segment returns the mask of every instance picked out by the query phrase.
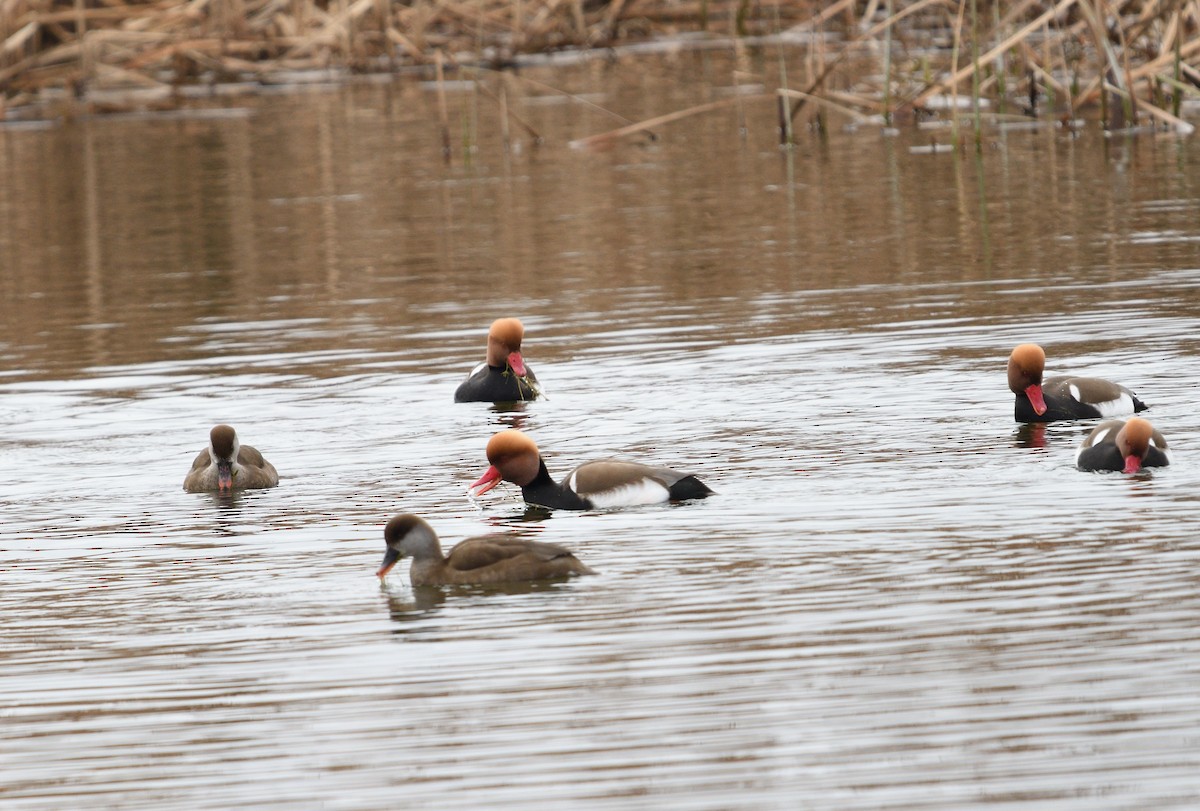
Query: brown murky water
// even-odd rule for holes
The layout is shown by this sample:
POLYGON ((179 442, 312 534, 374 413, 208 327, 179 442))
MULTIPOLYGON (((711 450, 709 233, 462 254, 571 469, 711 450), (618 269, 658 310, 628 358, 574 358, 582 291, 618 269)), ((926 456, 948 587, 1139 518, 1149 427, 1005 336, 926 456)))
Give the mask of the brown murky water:
MULTIPOLYGON (((732 107, 593 154, 564 143, 617 125, 593 111, 514 82, 509 101, 549 142, 504 154, 491 102, 461 92, 451 98, 455 161, 441 164, 433 91, 401 82, 259 98, 226 115, 99 119, 45 130, 0 129, 0 584, 0 799, 5 808, 437 808, 1190 809, 1200 806, 1200 530, 1196 385, 1200 364, 1200 140, 1028 131, 992 132, 982 158, 912 152, 933 136, 865 127, 778 151, 769 107, 732 107), (1136 388, 1176 450, 1174 466, 1137 478, 1079 473, 1072 463, 1084 424, 1020 431, 1003 375, 1008 349, 1029 339, 1047 346, 1053 368, 1111 375, 1136 388), (720 494, 704 503, 525 520, 512 487, 478 508, 465 497, 492 431, 511 424, 532 432, 558 475, 579 461, 614 453, 695 470, 720 494), (375 579, 384 520, 398 510, 423 514, 448 542, 503 527, 571 547, 601 575, 527 590, 412 590, 401 566, 382 590, 375 579), (455 384, 482 355, 486 324, 501 314, 526 320, 526 354, 550 397, 516 412, 450 403, 455 384), (182 493, 182 475, 213 422, 230 421, 281 470, 280 487, 226 500, 182 493)), ((637 119, 729 95, 734 63, 713 52, 526 72, 637 119)))

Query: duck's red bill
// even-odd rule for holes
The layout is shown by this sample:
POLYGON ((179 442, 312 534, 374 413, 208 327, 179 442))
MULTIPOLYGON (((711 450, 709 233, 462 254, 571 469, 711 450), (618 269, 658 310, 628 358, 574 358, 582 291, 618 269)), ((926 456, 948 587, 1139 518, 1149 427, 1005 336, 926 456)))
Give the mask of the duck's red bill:
POLYGON ((223 461, 218 463, 218 488, 220 492, 228 491, 232 491, 232 469, 229 463, 223 461))
POLYGON ((488 468, 480 478, 470 485, 469 490, 473 496, 477 497, 492 489, 499 484, 502 479, 499 470, 493 465, 488 468))
POLYGON ((526 368, 520 352, 513 352, 508 355, 507 360, 509 366, 518 377, 524 377, 526 374, 526 368))
POLYGON ((1024 390, 1036 414, 1040 416, 1047 411, 1047 407, 1045 403, 1041 386, 1038 384, 1032 384, 1024 390))

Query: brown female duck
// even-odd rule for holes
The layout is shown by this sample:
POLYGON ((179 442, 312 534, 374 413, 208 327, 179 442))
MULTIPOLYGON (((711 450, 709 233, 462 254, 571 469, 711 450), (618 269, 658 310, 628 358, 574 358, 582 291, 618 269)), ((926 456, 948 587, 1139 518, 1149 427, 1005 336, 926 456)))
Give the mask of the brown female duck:
POLYGON ((228 491, 255 488, 266 488, 278 485, 279 477, 274 466, 263 458, 262 454, 252 446, 241 445, 234 429, 230 425, 220 424, 211 429, 209 446, 198 454, 185 478, 183 488, 189 492, 228 491))
POLYGON ((542 580, 596 573, 578 560, 569 550, 553 544, 516 539, 502 535, 490 535, 464 540, 452 548, 449 555, 443 556, 437 535, 427 522, 411 513, 394 516, 387 524, 384 532, 386 552, 376 576, 383 578, 401 557, 411 557, 410 580, 413 586, 477 585, 542 580))

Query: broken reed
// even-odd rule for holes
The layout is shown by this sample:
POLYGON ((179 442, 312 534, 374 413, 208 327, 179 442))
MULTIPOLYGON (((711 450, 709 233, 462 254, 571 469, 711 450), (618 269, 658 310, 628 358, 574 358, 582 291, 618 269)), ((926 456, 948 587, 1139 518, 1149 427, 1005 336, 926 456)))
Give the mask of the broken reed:
POLYGON ((178 102, 172 91, 179 85, 233 81, 285 82, 294 70, 388 71, 409 65, 460 67, 463 63, 501 68, 522 54, 573 48, 594 48, 701 31, 732 38, 760 38, 783 34, 808 34, 819 40, 820 61, 794 51, 786 74, 794 87, 780 87, 786 130, 800 113, 819 109, 854 116, 881 115, 898 123, 969 82, 975 111, 983 97, 1032 108, 1029 112, 1073 118, 1080 109, 1103 105, 1109 127, 1133 124, 1142 116, 1185 130, 1178 111, 1182 97, 1200 89, 1200 0, 833 0, 783 0, 773 5, 737 0, 435 0, 402 4, 385 0, 161 0, 145 3, 116 0, 0 0, 0 112, 39 99, 47 89, 88 101, 99 91, 157 92, 164 106, 178 102))

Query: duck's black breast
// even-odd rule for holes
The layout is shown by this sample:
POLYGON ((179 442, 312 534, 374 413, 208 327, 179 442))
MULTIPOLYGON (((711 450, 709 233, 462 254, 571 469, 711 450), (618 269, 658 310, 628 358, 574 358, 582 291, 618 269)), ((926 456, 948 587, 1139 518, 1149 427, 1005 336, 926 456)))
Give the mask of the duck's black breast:
POLYGON ((1098 445, 1083 448, 1080 452, 1077 459, 1077 465, 1081 470, 1090 471, 1124 471, 1125 461, 1114 443, 1103 443, 1098 445))
MULTIPOLYGON (((1125 461, 1116 445, 1112 443, 1103 443, 1098 445, 1083 448, 1080 452, 1077 459, 1077 465, 1081 470, 1090 471, 1125 471, 1125 461)), ((1169 465, 1169 459, 1164 451, 1152 445, 1141 463, 1141 468, 1156 467, 1164 467, 1169 465)))
POLYGON ((532 370, 526 365, 526 379, 519 378, 506 367, 496 367, 480 364, 457 389, 454 396, 454 402, 507 402, 537 399, 539 393, 536 387, 537 380, 532 370))
POLYGON ((1077 401, 1068 396, 1057 396, 1044 391, 1043 396, 1047 411, 1040 415, 1036 413, 1028 397, 1024 394, 1017 395, 1015 406, 1015 421, 1028 423, 1100 418, 1103 414, 1095 406, 1077 401))
POLYGON ((590 509, 594 506, 590 500, 580 495, 565 485, 554 482, 547 470, 543 461, 539 460, 539 471, 534 480, 522 487, 522 499, 528 504, 549 509, 584 510, 590 509))
POLYGON ((1042 393, 1046 407, 1045 413, 1037 415, 1026 393, 1017 394, 1015 406, 1015 419, 1021 422, 1048 422, 1052 421, 1105 418, 1140 412, 1149 408, 1133 391, 1124 386, 1104 379, 1072 376, 1054 376, 1046 379, 1042 384, 1042 393))

